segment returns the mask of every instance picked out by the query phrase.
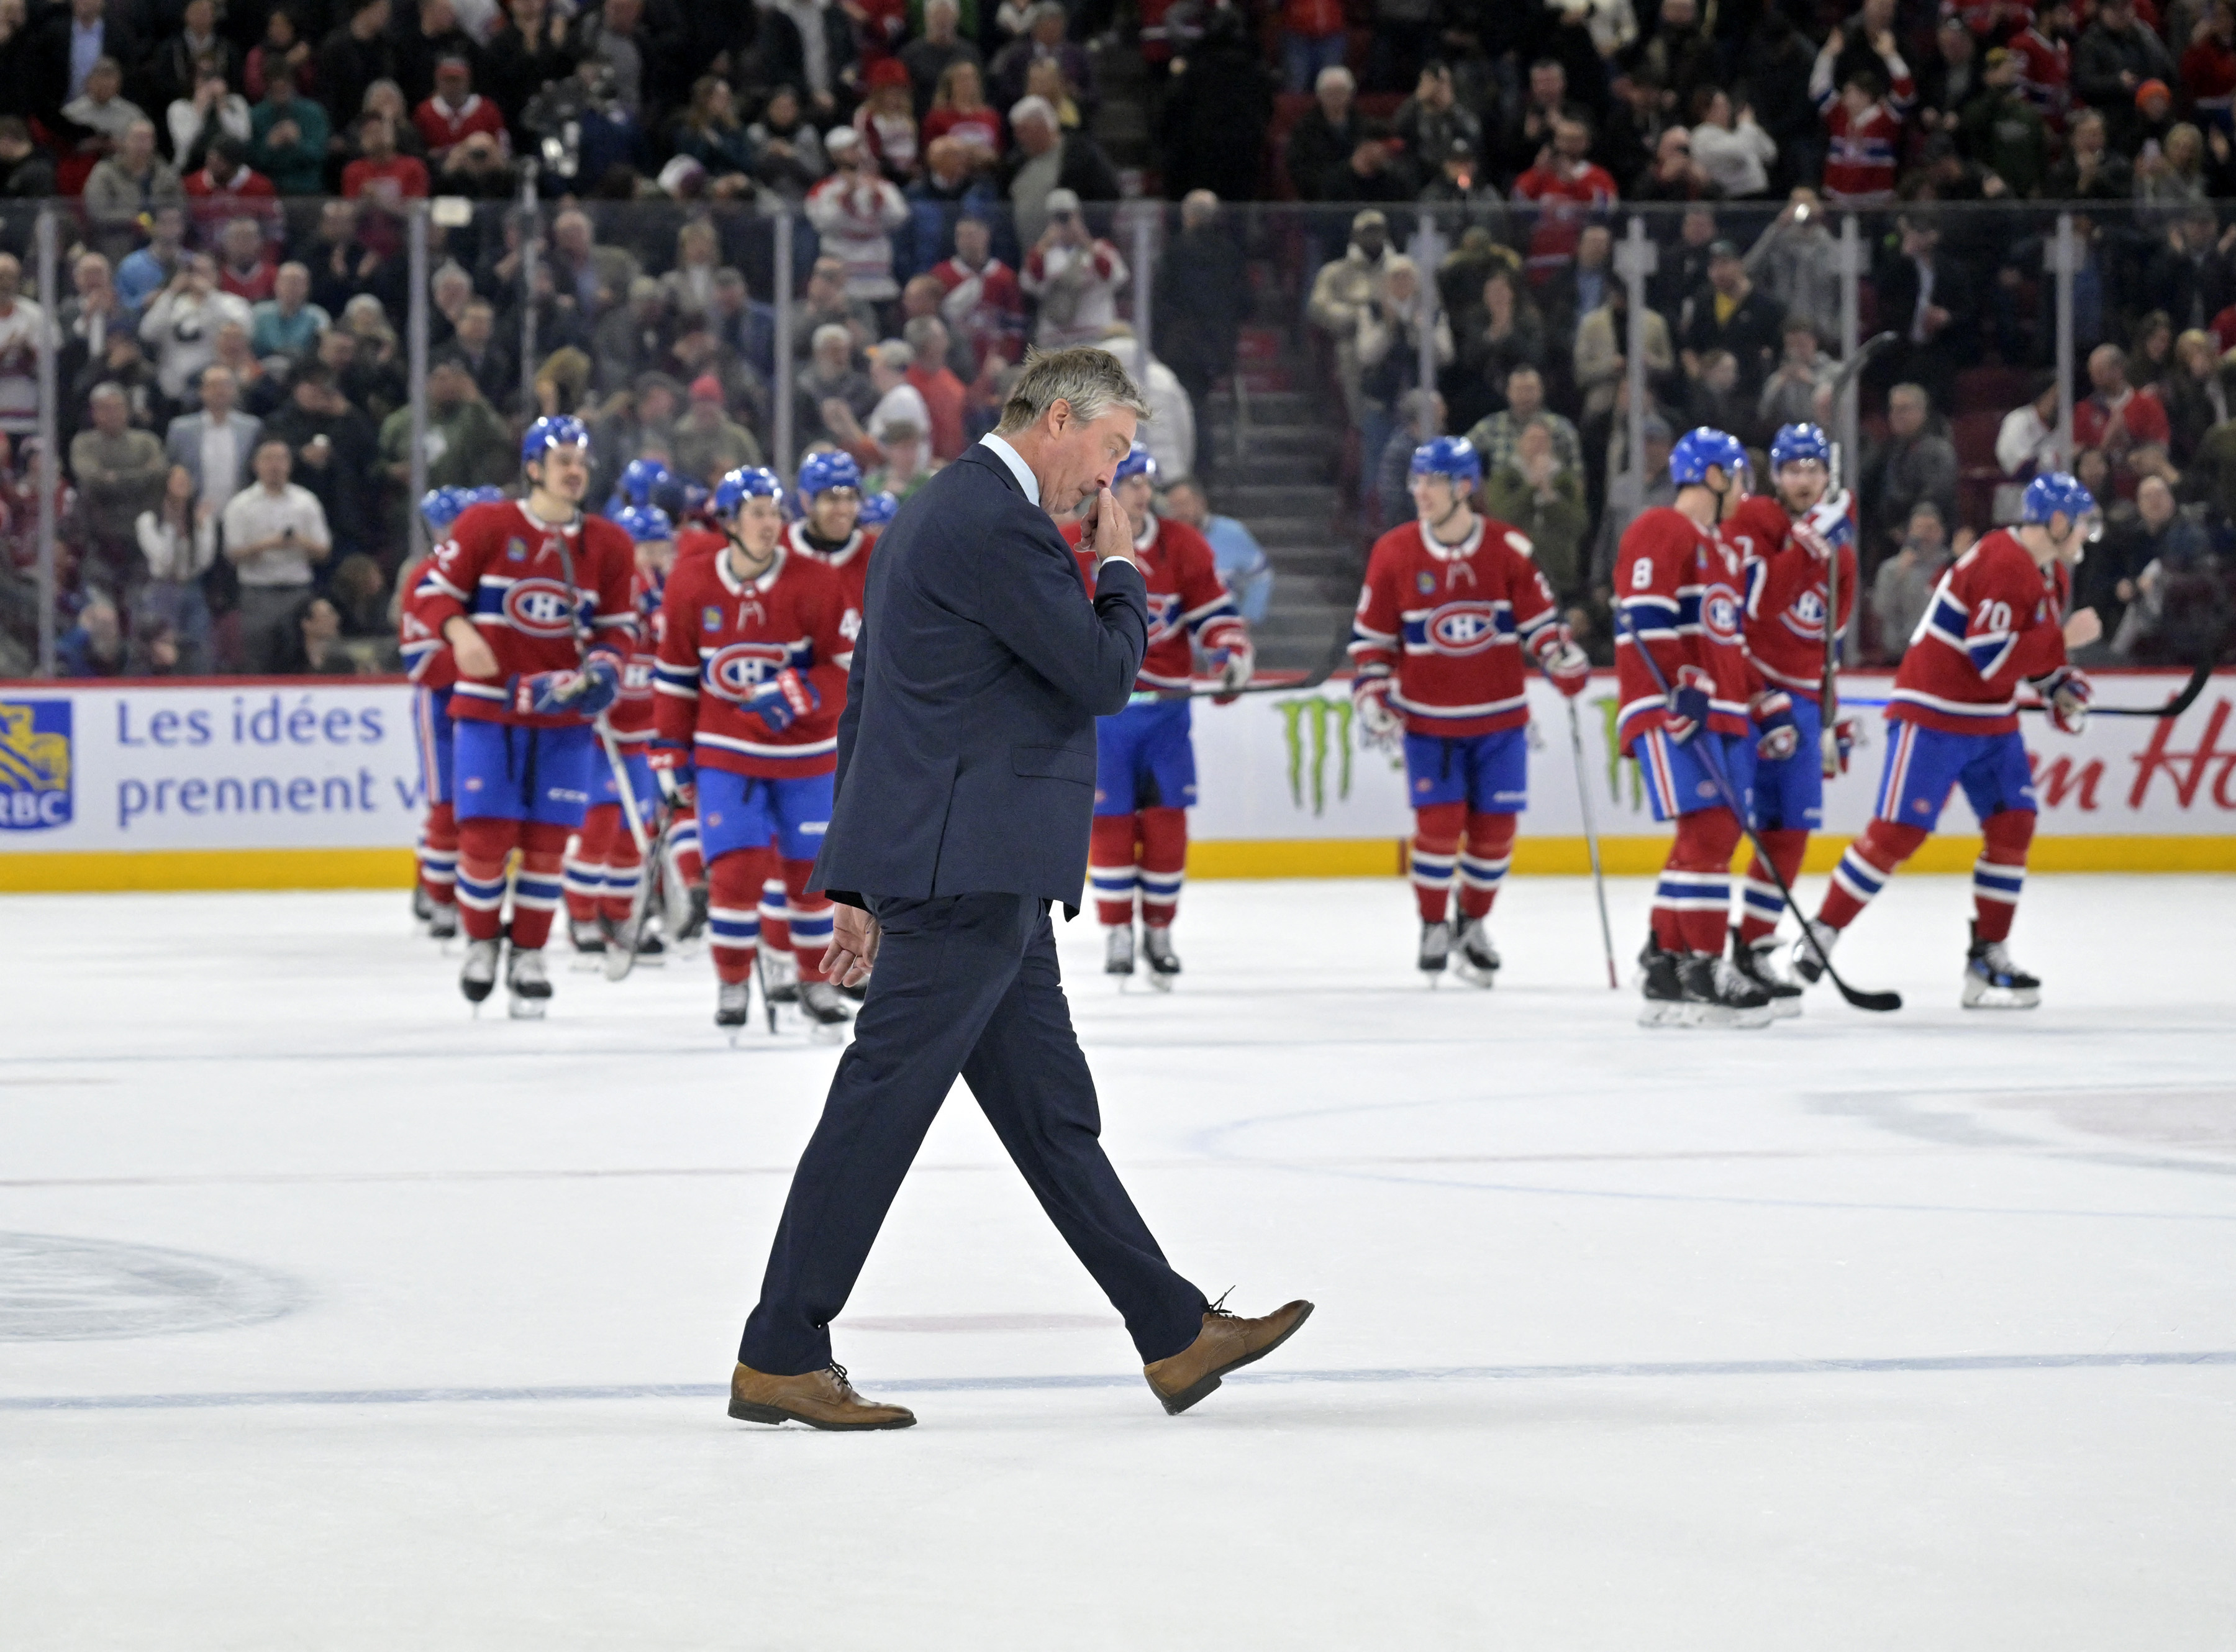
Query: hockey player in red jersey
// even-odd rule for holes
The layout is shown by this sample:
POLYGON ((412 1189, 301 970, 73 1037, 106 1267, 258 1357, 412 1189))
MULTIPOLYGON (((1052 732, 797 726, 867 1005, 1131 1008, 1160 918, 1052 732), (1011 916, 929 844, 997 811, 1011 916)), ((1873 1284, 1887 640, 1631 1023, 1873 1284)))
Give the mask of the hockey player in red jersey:
POLYGON ((747 1017, 762 889, 781 859, 802 1009, 819 1035, 836 1036, 849 1013, 820 968, 833 931, 829 900, 806 885, 832 806, 838 715, 843 708, 855 624, 839 576, 820 563, 784 549, 781 480, 766 469, 739 469, 722 477, 714 505, 730 542, 720 554, 680 562, 667 583, 656 682, 657 735, 651 760, 679 797, 694 801, 710 880, 709 940, 719 978, 717 1025, 740 1028, 747 1017))
MULTIPOLYGON (((1822 826, 1825 762, 1821 701, 1829 578, 1836 565, 1839 613, 1833 629, 1843 629, 1856 603, 1855 516, 1847 493, 1829 497, 1831 444, 1818 426, 1802 423, 1781 427, 1769 447, 1773 496, 1751 495, 1733 513, 1721 535, 1742 556, 1746 583, 1743 629, 1748 655, 1767 686, 1789 695, 1799 736, 1794 750, 1784 758, 1758 757, 1749 822, 1787 888, 1799 877, 1810 833, 1822 826)), ((1739 920, 1732 932, 1732 961, 1766 996, 1780 1016, 1799 1013, 1801 988, 1778 966, 1776 931, 1786 907, 1778 882, 1758 852, 1741 887, 1739 920)), ((1843 718, 1835 728, 1833 772, 1844 772, 1854 739, 1853 720, 1843 718)))
POLYGON ((1542 667, 1563 694, 1576 695, 1588 681, 1588 660, 1573 641, 1526 536, 1507 523, 1476 515, 1470 501, 1481 480, 1480 457, 1467 439, 1440 436, 1414 450, 1410 482, 1419 519, 1387 532, 1373 545, 1352 628, 1353 698, 1365 738, 1378 745, 1402 742, 1415 826, 1410 866, 1423 926, 1417 965, 1435 984, 1455 951, 1450 905, 1457 871, 1458 901, 1457 973, 1476 986, 1490 988, 1502 963, 1487 931, 1488 918, 1512 856, 1517 815, 1527 805, 1527 667, 1542 667))
POLYGON ((542 951, 561 898, 560 869, 565 842, 581 825, 602 760, 592 721, 616 698, 637 622, 631 602, 634 550, 619 527, 581 510, 591 467, 589 431, 573 417, 543 417, 530 425, 521 444, 528 488, 523 501, 477 505, 463 513, 420 583, 426 620, 450 648, 458 676, 452 696, 460 847, 457 892, 468 944, 460 988, 477 1004, 488 997, 496 980, 510 857, 517 851, 521 865, 510 879, 512 913, 504 974, 513 1014, 540 1017, 551 991, 542 951))
POLYGON ((456 892, 458 841, 453 789, 453 743, 450 702, 457 673, 450 651, 424 609, 418 590, 429 562, 446 539, 452 523, 474 501, 471 490, 448 487, 429 490, 419 506, 430 534, 431 555, 400 570, 398 584, 405 594, 399 609, 398 642, 405 669, 412 682, 414 733, 426 812, 416 850, 418 872, 414 910, 428 924, 430 936, 446 942, 459 931, 456 892))
MULTIPOLYGON (((604 720, 628 778, 641 826, 651 833, 661 800, 647 759, 654 721, 654 689, 661 592, 674 555, 674 530, 665 512, 657 507, 631 505, 610 517, 635 544, 635 569, 632 599, 639 621, 635 643, 624 669, 621 691, 604 720)), ((593 801, 562 869, 572 945, 587 958, 601 955, 623 935, 632 914, 639 884, 647 869, 621 806, 614 765, 601 750, 592 787, 593 801)), ((659 933, 648 926, 635 938, 637 961, 653 964, 664 961, 665 947, 659 933)))
MULTIPOLYGON (((673 942, 694 942, 704 934, 707 920, 709 894, 695 809, 687 789, 680 795, 673 786, 671 772, 655 766, 655 780, 661 783, 669 809, 666 851, 675 882, 681 885, 682 898, 668 916, 668 938, 673 942)), ((704 526, 685 526, 679 522, 670 575, 700 560, 721 554, 730 543, 726 533, 704 526)))
POLYGON ((2012 964, 2006 944, 2021 891, 2038 805, 2015 707, 2018 683, 2030 683, 2062 732, 2077 734, 2085 724, 2092 689, 2087 679, 2067 661, 2063 627, 2072 590, 2071 574, 2097 525, 2097 503, 2088 489, 2067 472, 2049 472, 2034 479, 2023 493, 2020 524, 1988 534, 1945 573, 1899 665, 1888 710, 1889 750, 1873 818, 1838 864, 1822 909, 1792 956, 1797 976, 1812 984, 1823 973, 1818 959, 1933 830, 1954 787, 1961 785, 1983 832, 1984 847, 1972 875, 1975 916, 1960 998, 1965 1008, 2032 1008, 2039 1003, 2039 980, 2012 964))
MULTIPOLYGON (((1106 938, 1106 972, 1124 978, 1134 972, 1136 898, 1150 985, 1167 991, 1181 968, 1170 934, 1185 874, 1187 809, 1197 799, 1190 701, 1196 650, 1201 649, 1226 688, 1239 688, 1253 673, 1253 652, 1246 627, 1218 575, 1214 553, 1194 528, 1155 515, 1152 508, 1157 470, 1147 447, 1137 441, 1115 469, 1110 490, 1128 517, 1150 608, 1148 644, 1131 702, 1119 714, 1097 719, 1097 771, 1088 877, 1106 938)), ((1062 526, 1092 589, 1094 552, 1080 548, 1082 523, 1062 526)))
POLYGON ((1773 1016, 1768 997, 1723 957, 1730 901, 1729 864, 1745 828, 1726 800, 1726 786, 1745 807, 1758 757, 1788 757, 1799 744, 1788 695, 1766 688, 1746 654, 1742 628, 1745 573, 1739 551, 1719 536, 1718 527, 1742 498, 1746 451, 1730 434, 1701 426, 1678 440, 1669 459, 1676 503, 1642 511, 1624 533, 1615 559, 1620 746, 1640 764, 1656 819, 1675 824, 1674 841, 1658 885, 1645 966, 1643 1026, 1764 1026, 1773 1016))

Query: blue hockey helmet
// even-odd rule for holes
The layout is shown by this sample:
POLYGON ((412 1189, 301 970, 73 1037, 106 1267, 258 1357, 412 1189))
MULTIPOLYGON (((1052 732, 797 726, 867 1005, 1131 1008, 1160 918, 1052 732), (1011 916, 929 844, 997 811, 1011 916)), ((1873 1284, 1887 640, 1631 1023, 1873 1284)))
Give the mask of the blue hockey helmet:
POLYGON ((654 506, 632 506, 623 511, 616 520, 635 542, 641 543, 671 540, 674 536, 673 526, 666 512, 654 506))
POLYGON ((861 490, 862 477, 858 465, 852 455, 842 451, 825 451, 807 454, 799 467, 797 481, 799 492, 804 499, 811 500, 824 492, 840 488, 861 490))
POLYGON ((631 461, 625 466, 620 479, 618 491, 630 505, 641 506, 650 502, 653 490, 658 484, 668 479, 671 473, 665 464, 656 458, 641 457, 631 461))
POLYGON ((858 519, 859 525, 866 527, 881 527, 891 521, 898 511, 899 501, 890 490, 882 490, 865 497, 858 519))
POLYGON ((2097 502, 2090 490, 2068 471, 2049 471, 2038 476, 2027 485, 2022 498, 2021 520, 2027 524, 2047 524, 2055 514, 2062 513, 2075 523, 2097 510, 2097 502))
POLYGON ((1119 484, 1136 475, 1146 476, 1154 486, 1159 477, 1158 467, 1148 446, 1136 440, 1115 468, 1111 484, 1114 488, 1119 484))
POLYGON ((588 429, 582 420, 570 415, 541 416, 529 425, 522 438, 521 455, 523 464, 541 461, 549 449, 556 446, 581 446, 588 452, 590 438, 588 429))
POLYGON ((1775 434, 1768 452, 1772 473, 1789 464, 1813 460, 1829 467, 1832 444, 1824 431, 1812 422, 1782 425, 1775 434))
POLYGON ((439 536, 447 530, 465 508, 474 502, 468 490, 448 486, 430 490, 423 497, 419 505, 420 513, 431 533, 439 536))
POLYGON ((496 485, 484 485, 468 490, 470 494, 469 503, 476 504, 487 503, 503 503, 507 502, 509 496, 505 489, 496 485))
POLYGON ((1463 437, 1438 436, 1414 449, 1409 467, 1411 475, 1443 475, 1471 491, 1482 480, 1482 460, 1476 449, 1463 437))
POLYGON ((724 474, 713 494, 713 507, 716 516, 726 522, 733 517, 744 500, 750 497, 764 497, 781 502, 785 491, 781 481, 773 471, 763 467, 741 467, 724 474))
POLYGON ((1680 487, 1703 484, 1709 468, 1722 468, 1727 478, 1733 478, 1747 464, 1745 449, 1737 438, 1726 432, 1704 425, 1687 432, 1673 446, 1669 462, 1672 481, 1680 487))

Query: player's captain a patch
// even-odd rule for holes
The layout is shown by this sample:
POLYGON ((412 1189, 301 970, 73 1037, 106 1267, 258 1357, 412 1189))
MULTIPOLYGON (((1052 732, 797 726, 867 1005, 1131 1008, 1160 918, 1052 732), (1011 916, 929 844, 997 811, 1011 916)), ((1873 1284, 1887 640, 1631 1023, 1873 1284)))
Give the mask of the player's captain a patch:
POLYGON ((0 830, 32 831, 64 826, 74 819, 72 703, 67 700, 0 701, 0 830))

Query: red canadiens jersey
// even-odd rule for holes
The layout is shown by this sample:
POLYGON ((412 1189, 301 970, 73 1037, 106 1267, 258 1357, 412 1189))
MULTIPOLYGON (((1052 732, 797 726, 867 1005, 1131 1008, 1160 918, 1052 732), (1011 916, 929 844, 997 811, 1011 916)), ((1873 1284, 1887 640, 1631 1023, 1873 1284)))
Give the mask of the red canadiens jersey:
POLYGON ((1384 534, 1374 544, 1355 615, 1349 650, 1358 677, 1391 676, 1391 705, 1403 714, 1409 733, 1459 739, 1517 727, 1528 722, 1524 661, 1558 629, 1559 615, 1549 587, 1533 559, 1533 542, 1507 523, 1478 516, 1469 536, 1455 545, 1440 544, 1423 522, 1408 523, 1384 534))
POLYGON ((437 639, 450 617, 468 617, 496 655, 498 675, 495 681, 458 676, 451 704, 453 717, 531 727, 575 727, 590 721, 577 713, 528 714, 513 711, 510 679, 579 666, 578 631, 587 633, 587 645, 624 662, 633 644, 637 616, 631 600, 635 571, 634 545, 624 530, 601 517, 583 517, 565 528, 541 521, 521 501, 472 506, 455 521, 451 536, 432 556, 418 592, 421 617, 437 639), (574 595, 569 598, 567 558, 571 556, 574 595))
POLYGON ((607 723, 616 742, 626 746, 650 740, 655 728, 654 691, 659 638, 664 628, 662 604, 663 582, 658 575, 638 569, 633 583, 633 602, 639 618, 634 645, 624 667, 619 696, 607 714, 607 723))
MULTIPOLYGON (((1773 497, 1752 495, 1721 528, 1723 540, 1740 551, 1746 583, 1743 629, 1747 652, 1763 679, 1816 702, 1820 697, 1825 656, 1825 621, 1828 597, 1827 565, 1793 536, 1794 521, 1773 497)), ((1845 626, 1856 606, 1857 556, 1851 543, 1838 550, 1839 613, 1835 630, 1845 626)), ((1856 517, 1851 501, 1848 516, 1852 525, 1856 517)))
POLYGON ((2044 675, 2067 662, 2062 624, 2071 596, 2070 571, 2059 563, 2042 569, 2011 531, 2001 529, 1981 540, 1945 573, 1898 666, 1888 717, 1944 732, 1996 735, 2016 730, 2016 691, 2020 681, 2044 675))
POLYGON ((750 584, 739 582, 727 555, 680 558, 667 582, 655 682, 657 735, 692 749, 697 764, 754 777, 786 778, 828 773, 836 770, 837 723, 843 709, 852 646, 845 595, 838 576, 825 565, 779 548, 771 569, 750 584), (789 668, 811 682, 821 701, 817 708, 779 732, 747 705, 758 690, 789 668))
POLYGON ((1665 694, 1638 651, 1647 647, 1665 681, 1674 686, 1680 668, 1690 664, 1708 672, 1712 681, 1711 731, 1742 736, 1750 731, 1749 705, 1760 680, 1746 656, 1743 630, 1745 572, 1739 551, 1672 507, 1660 506, 1644 510, 1623 533, 1615 569, 1619 619, 1616 656, 1621 707, 1617 740, 1627 752, 1638 734, 1667 726, 1665 694))
POLYGON ((831 549, 812 536, 805 520, 788 524, 783 542, 787 550, 824 563, 838 574, 850 606, 858 616, 865 606, 867 563, 878 536, 875 530, 857 528, 845 543, 831 549))
MULTIPOLYGON (((1186 523, 1151 516, 1145 533, 1134 541, 1134 550, 1143 568, 1148 609, 1148 645, 1136 681, 1136 690, 1187 690, 1193 682, 1194 648, 1208 650, 1248 646, 1248 631, 1217 570, 1214 554, 1198 531, 1186 523)), ((1078 557, 1083 579, 1092 592, 1096 559, 1092 551, 1079 550, 1083 524, 1075 521, 1063 524, 1062 531, 1078 557)))
POLYGON ((432 555, 402 569, 398 582, 405 593, 399 606, 398 643, 407 675, 417 686, 436 692, 450 690, 457 681, 456 664, 450 648, 429 618, 424 576, 435 560, 432 555))

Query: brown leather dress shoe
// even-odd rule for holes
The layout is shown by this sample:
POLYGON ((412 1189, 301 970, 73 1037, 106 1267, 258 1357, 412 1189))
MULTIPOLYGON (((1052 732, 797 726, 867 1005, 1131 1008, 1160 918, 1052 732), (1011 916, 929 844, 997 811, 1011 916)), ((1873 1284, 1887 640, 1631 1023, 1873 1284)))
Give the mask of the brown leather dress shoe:
POLYGON ((1206 1312, 1200 1333, 1187 1350, 1145 1366, 1144 1376, 1169 1415, 1181 1413, 1220 1386, 1224 1373, 1256 1361, 1279 1346, 1299 1329, 1313 1311, 1312 1302, 1292 1300, 1267 1316, 1244 1320, 1215 1303, 1206 1312))
POLYGON ((825 1369, 793 1376, 769 1376, 739 1363, 733 1372, 727 1414, 733 1418, 774 1425, 793 1419, 818 1429, 839 1431, 898 1429, 912 1425, 917 1419, 907 1408, 866 1400, 852 1387, 844 1367, 835 1364, 825 1369))

